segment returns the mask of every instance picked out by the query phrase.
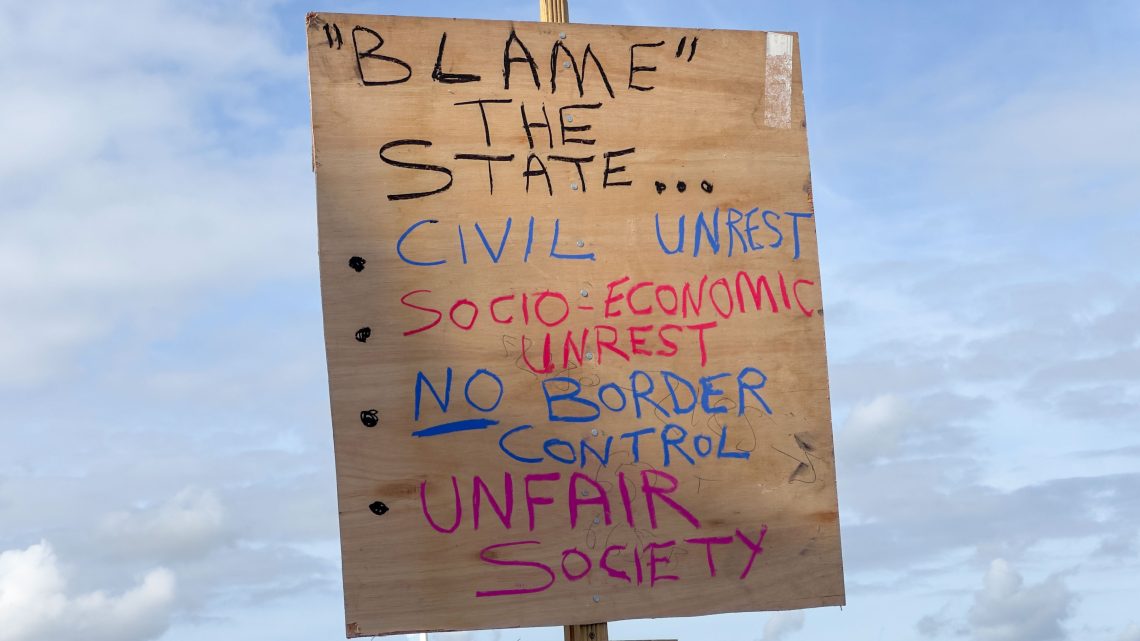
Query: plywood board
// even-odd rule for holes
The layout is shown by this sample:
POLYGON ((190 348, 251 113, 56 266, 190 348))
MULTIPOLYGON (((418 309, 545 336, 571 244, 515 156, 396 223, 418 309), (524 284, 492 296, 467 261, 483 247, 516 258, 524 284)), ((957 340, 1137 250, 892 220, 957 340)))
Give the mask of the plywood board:
POLYGON ((844 604, 820 280, 797 38, 795 34, 312 14, 308 23, 321 271, 349 635, 562 624, 844 604))

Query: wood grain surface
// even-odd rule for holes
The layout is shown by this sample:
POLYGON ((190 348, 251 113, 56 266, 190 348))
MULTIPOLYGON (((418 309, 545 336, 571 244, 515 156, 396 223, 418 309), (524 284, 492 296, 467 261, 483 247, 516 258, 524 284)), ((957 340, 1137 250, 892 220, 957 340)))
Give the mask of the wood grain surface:
POLYGON ((842 605, 844 597, 820 279, 797 37, 779 33, 310 14, 308 28, 321 276, 338 487, 348 635, 588 623, 623 619, 842 605))

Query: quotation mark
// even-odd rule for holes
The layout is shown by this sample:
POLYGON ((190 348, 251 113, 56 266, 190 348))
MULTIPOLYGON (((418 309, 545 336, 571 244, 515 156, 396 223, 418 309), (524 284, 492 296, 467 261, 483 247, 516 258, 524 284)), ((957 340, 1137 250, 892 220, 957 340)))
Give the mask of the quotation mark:
POLYGON ((364 268, 367 261, 363 258, 358 256, 353 256, 348 262, 349 266, 358 273, 363 271, 364 268))
POLYGON ((360 419, 363 425, 369 428, 376 427, 378 424, 378 411, 374 409, 360 411, 360 419))
POLYGON ((334 44, 336 49, 341 49, 343 42, 342 36, 338 26, 336 24, 332 24, 332 29, 330 29, 330 25, 326 23, 324 26, 324 30, 328 41, 329 48, 333 48, 334 44), (334 32, 335 34, 335 43, 334 40, 334 32))
POLYGON ((380 501, 375 501, 369 505, 369 508, 372 513, 378 516, 381 516, 388 512, 390 509, 386 504, 380 501))
MULTIPOLYGON (((689 53, 686 62, 691 62, 694 56, 697 47, 698 37, 694 36, 690 43, 689 53)), ((682 37, 678 43, 675 55, 676 58, 680 58, 684 51, 687 37, 682 37)))
MULTIPOLYGON (((700 188, 706 193, 711 194, 714 188, 712 183, 707 180, 702 180, 700 183, 700 188)), ((655 181, 655 188, 657 193, 661 194, 666 191, 667 185, 661 181, 655 181)), ((688 186, 684 181, 678 181, 676 184, 676 192, 683 193, 687 190, 688 186)))

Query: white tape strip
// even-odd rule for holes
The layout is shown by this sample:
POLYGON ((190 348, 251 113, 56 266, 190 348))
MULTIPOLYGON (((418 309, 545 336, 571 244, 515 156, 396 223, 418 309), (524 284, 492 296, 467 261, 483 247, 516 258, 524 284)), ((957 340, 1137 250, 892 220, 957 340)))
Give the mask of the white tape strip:
POLYGON ((792 35, 768 32, 766 42, 765 87, 765 124, 770 127, 781 128, 789 128, 791 124, 792 62, 793 44, 792 35))

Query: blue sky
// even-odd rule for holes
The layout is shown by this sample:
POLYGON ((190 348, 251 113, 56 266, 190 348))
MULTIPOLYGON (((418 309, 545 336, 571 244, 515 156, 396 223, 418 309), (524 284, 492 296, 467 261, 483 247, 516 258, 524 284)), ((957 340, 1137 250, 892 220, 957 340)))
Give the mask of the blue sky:
MULTIPOLYGON (((848 604, 845 608, 614 623, 613 638, 819 639, 1140 640, 1140 366, 1140 117, 1140 5, 1129 2, 652 2, 571 0, 571 17, 578 22, 793 31, 800 32, 827 329, 848 604)), ((335 491, 317 272, 314 182, 311 174, 304 16, 310 10, 535 20, 538 3, 364 2, 14 2, 0 1, 0 194, 0 545, 0 641, 76 638, 126 641, 272 638, 282 641, 343 638, 335 491)), ((562 638, 558 628, 431 636, 474 641, 562 638)))

